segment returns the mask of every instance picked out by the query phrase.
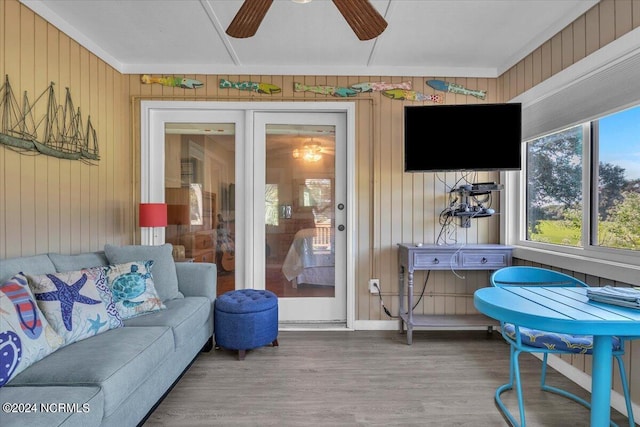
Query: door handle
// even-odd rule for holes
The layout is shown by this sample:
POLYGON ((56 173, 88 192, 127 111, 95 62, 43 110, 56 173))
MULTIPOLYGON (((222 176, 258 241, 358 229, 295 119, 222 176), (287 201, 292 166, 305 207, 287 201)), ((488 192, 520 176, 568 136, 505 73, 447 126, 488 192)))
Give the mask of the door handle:
POLYGON ((338 230, 340 231, 344 231, 345 230, 345 226, 341 224, 341 225, 338 226, 338 230))

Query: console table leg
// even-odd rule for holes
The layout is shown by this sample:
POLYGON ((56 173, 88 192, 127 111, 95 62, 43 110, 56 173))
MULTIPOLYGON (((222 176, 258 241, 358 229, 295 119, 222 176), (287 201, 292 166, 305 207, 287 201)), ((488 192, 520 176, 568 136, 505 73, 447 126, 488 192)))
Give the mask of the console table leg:
POLYGON ((414 274, 411 268, 408 272, 408 279, 407 302, 407 344, 410 345, 412 344, 413 316, 413 288, 414 274))
POLYGON ((401 260, 399 256, 398 265, 399 268, 398 273, 398 284, 399 306, 398 314, 399 322, 399 331, 402 335, 404 332, 404 321, 402 317, 404 310, 404 268, 401 260))

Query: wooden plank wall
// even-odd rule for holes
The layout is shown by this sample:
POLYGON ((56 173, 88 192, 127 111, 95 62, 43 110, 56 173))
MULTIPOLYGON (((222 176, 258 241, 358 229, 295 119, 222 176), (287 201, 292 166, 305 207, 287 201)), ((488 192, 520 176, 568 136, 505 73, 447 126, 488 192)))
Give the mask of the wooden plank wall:
POLYGON ((589 55, 632 30, 640 26, 640 0, 601 0, 599 3, 521 60, 498 78, 499 85, 505 96, 505 102, 515 97, 589 55))
MULTIPOLYGON (((63 105, 65 100, 65 88, 69 87, 75 108, 80 110, 85 124, 89 115, 97 134, 101 159, 96 165, 89 165, 77 160, 63 160, 52 157, 30 153, 21 154, 4 146, 0 148, 0 258, 6 258, 51 252, 73 253, 102 249, 105 243, 128 243, 133 225, 132 218, 131 153, 126 78, 16 0, 0 1, 0 76, 8 75, 15 95, 20 103, 25 90, 31 103, 47 88, 50 82, 54 82, 58 105, 63 105)), ((34 112, 36 119, 43 115, 46 109, 40 108, 34 112)))

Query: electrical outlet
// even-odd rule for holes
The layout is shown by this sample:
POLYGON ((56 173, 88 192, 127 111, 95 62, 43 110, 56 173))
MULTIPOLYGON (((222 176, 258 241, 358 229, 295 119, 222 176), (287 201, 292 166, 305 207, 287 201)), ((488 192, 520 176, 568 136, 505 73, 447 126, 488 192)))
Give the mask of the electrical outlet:
POLYGON ((369 290, 371 294, 379 294, 380 280, 378 279, 370 279, 369 282, 369 290))

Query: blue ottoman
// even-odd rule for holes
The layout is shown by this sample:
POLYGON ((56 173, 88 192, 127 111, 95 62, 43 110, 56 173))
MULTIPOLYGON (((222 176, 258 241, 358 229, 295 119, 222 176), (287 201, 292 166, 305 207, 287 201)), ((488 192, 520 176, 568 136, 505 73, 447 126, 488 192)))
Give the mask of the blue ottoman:
POLYGON ((248 350, 271 344, 278 347, 277 337, 278 333, 278 302, 277 297, 273 292, 265 290, 244 289, 229 291, 216 298, 214 305, 214 327, 216 347, 220 347, 232 350, 238 350, 238 360, 244 360, 247 349, 248 350))

